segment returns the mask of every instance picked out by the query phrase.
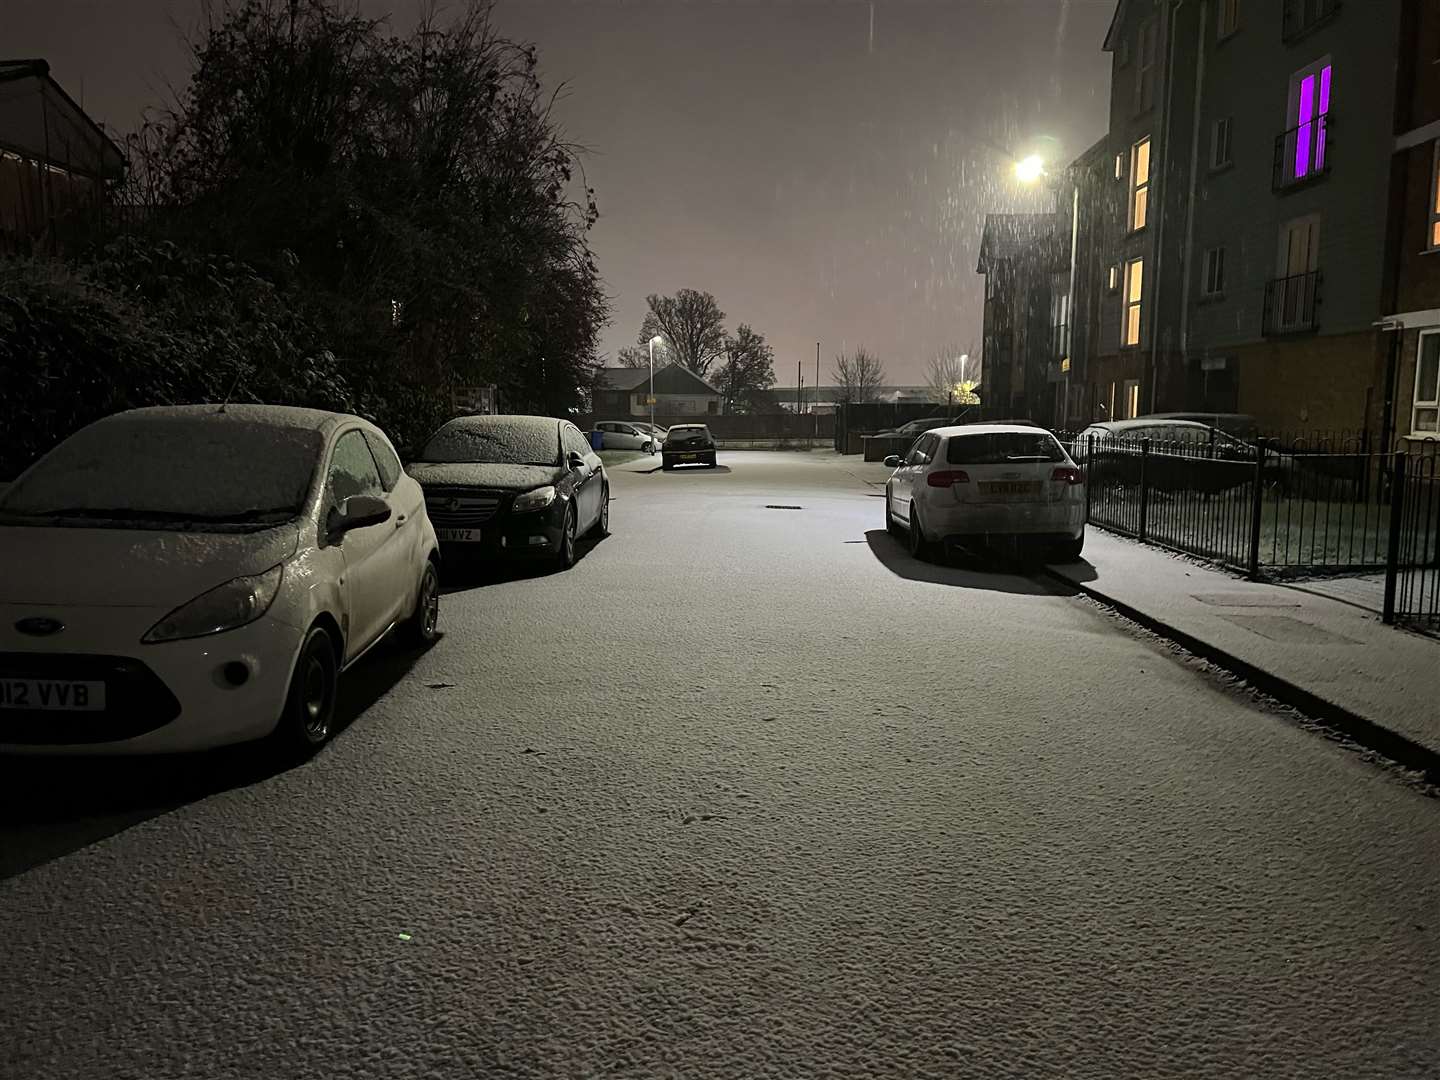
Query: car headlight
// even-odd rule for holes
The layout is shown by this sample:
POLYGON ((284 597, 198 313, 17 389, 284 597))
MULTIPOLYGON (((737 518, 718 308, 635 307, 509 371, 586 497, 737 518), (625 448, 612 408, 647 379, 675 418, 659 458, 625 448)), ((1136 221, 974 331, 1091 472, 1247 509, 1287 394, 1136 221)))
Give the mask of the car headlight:
POLYGON ((141 640, 145 643, 155 643, 207 636, 237 628, 260 618, 270 607, 278 593, 283 573, 283 564, 278 564, 260 574, 235 578, 202 594, 172 611, 150 628, 141 640))
POLYGON ((515 500, 512 506, 512 512, 530 512, 546 508, 556 500, 556 488, 550 484, 527 492, 520 494, 515 500))

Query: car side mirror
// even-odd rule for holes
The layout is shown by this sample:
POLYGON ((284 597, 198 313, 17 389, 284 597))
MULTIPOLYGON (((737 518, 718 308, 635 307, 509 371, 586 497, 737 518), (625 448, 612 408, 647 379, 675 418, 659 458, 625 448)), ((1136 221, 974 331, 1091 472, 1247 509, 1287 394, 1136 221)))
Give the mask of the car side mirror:
POLYGON ((352 530, 381 524, 390 519, 391 509, 384 499, 373 495, 357 495, 346 498, 339 509, 332 511, 327 522, 328 539, 336 540, 352 530))
POLYGON ((884 466, 892 469, 900 467, 901 463, 900 455, 892 454, 886 456, 883 461, 884 466))
POLYGON ((571 451, 568 456, 568 464, 571 469, 580 469, 586 466, 584 456, 577 452, 571 451))

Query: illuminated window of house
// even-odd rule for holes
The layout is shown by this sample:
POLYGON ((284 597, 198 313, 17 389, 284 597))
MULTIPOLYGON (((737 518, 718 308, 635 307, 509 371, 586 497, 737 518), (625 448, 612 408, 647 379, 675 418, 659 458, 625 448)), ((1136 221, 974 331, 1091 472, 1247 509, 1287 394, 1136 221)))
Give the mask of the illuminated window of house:
POLYGON ((1122 152, 1116 155, 1114 165, 1114 176, 1117 181, 1125 179, 1126 163, 1126 154, 1122 152))
POLYGON ((1324 171, 1326 164, 1328 121, 1331 98, 1333 68, 1328 58, 1296 73, 1291 82, 1289 110, 1293 148, 1286 163, 1289 180, 1296 181, 1324 171))
POLYGON ((1132 419, 1140 415, 1140 391, 1139 380, 1133 379, 1126 379, 1124 385, 1125 403, 1125 419, 1132 419))
POLYGON ((1437 139, 1435 144, 1434 161, 1432 169, 1432 182, 1430 194, 1430 206, 1428 232, 1428 248, 1432 250, 1440 250, 1440 139, 1437 139))
POLYGON ((1118 264, 1113 264, 1108 267, 1107 274, 1107 287, 1108 291, 1113 293, 1119 291, 1120 283, 1120 269, 1118 264))
POLYGON ((1416 373, 1411 431, 1416 434, 1434 435, 1440 432, 1440 330, 1421 333, 1418 344, 1416 373))
POLYGON ((1122 328, 1122 346, 1136 346, 1140 344, 1142 311, 1141 302, 1143 287, 1143 258, 1130 260, 1125 264, 1124 305, 1122 328))
POLYGON ((1129 214, 1129 227, 1132 231, 1145 227, 1148 217, 1148 189, 1150 185, 1150 139, 1148 136, 1132 146, 1131 156, 1129 214))

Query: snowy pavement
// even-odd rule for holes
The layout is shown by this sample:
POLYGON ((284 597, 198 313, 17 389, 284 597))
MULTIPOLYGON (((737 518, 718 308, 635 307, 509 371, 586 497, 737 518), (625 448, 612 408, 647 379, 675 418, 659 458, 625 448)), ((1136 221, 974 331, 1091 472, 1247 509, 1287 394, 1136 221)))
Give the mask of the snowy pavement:
POLYGON ((3 1078, 470 1077, 1322 1078, 1435 1076, 1440 1030, 1440 802, 1254 701, 1045 577, 915 564, 882 529, 881 467, 821 454, 722 453, 720 470, 663 472, 643 461, 614 469, 613 537, 589 546, 573 571, 459 586, 444 598, 442 641, 422 657, 389 650, 354 672, 342 706, 354 722, 310 765, 273 774, 242 754, 182 763, 0 763, 1 1074, 3 1078))
POLYGON ((1206 646, 1248 667, 1291 685, 1348 715, 1409 740, 1422 756, 1440 757, 1440 641, 1384 625, 1379 614, 1313 581, 1285 585, 1251 582, 1193 560, 1098 529, 1090 529, 1083 561, 1054 570, 1096 596, 1196 647, 1206 646))

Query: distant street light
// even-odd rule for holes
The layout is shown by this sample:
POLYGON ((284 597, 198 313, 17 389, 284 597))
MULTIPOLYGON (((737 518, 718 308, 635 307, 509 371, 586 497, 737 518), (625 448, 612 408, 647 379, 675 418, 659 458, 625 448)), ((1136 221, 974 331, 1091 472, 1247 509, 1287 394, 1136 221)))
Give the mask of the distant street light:
POLYGON ((1016 162, 1014 168, 1016 178, 1023 184, 1033 184, 1045 175, 1045 162, 1039 155, 1032 154, 1016 162))
POLYGON ((654 349, 657 342, 663 342, 663 336, 657 335, 649 339, 649 365, 650 369, 648 398, 650 413, 651 443, 653 448, 654 444, 655 418, 654 412, 655 400, 653 380, 654 374, 654 349))

